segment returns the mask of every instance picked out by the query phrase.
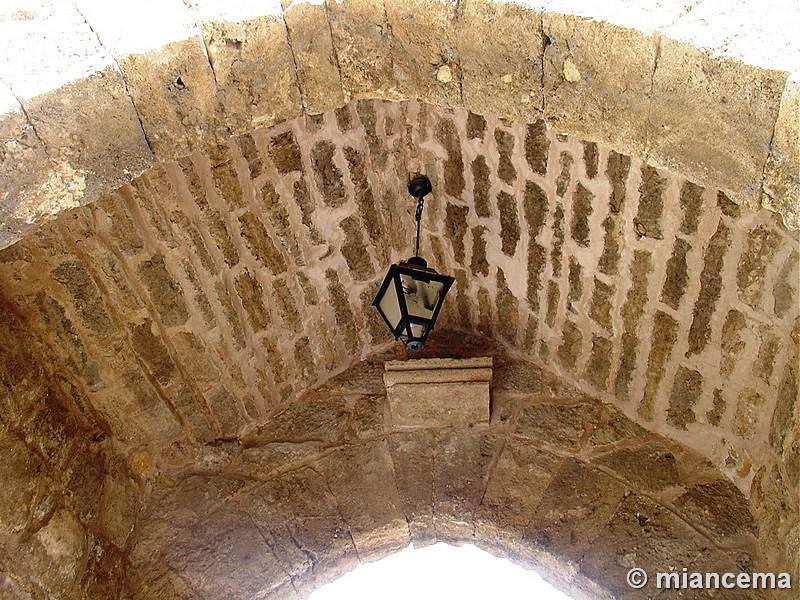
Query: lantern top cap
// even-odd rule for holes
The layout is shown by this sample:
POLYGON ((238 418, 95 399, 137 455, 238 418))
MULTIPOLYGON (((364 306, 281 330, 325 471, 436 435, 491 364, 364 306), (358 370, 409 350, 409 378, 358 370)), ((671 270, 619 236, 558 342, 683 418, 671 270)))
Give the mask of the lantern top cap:
POLYGON ((405 263, 412 266, 421 268, 428 269, 427 262, 423 257, 415 256, 408 259, 405 263))
POLYGON ((431 193, 432 189, 431 183, 428 177, 424 176, 419 176, 408 182, 408 193, 415 198, 419 199, 431 193))

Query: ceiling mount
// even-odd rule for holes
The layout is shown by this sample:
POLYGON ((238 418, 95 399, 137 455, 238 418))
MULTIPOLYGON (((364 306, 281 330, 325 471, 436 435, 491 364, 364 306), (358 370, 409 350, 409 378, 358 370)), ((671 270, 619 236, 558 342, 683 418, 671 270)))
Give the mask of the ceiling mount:
POLYGON ((432 189, 431 183, 428 177, 424 176, 418 176, 408 182, 408 191, 411 196, 419 199, 431 193, 432 189))

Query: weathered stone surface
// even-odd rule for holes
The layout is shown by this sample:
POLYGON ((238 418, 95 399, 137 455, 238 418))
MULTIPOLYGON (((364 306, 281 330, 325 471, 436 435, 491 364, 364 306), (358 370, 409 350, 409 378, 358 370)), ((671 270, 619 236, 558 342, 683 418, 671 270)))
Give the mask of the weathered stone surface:
POLYGON ((696 523, 705 527, 714 535, 723 538, 742 533, 752 533, 755 529, 755 524, 750 512, 745 498, 733 484, 726 480, 721 480, 710 483, 698 485, 690 489, 676 500, 675 504, 679 511, 696 523))
POLYGON ((496 453, 500 448, 500 439, 492 434, 473 429, 466 432, 446 428, 436 433, 436 447, 433 489, 434 522, 437 539, 451 543, 468 540, 473 537, 480 504, 486 490, 485 475, 489 464, 495 460, 496 453))
POLYGON ((223 12, 218 14, 220 7, 200 7, 196 13, 217 83, 220 88, 227 126, 234 133, 249 133, 253 128, 269 126, 299 115, 301 110, 301 97, 287 31, 280 4, 276 0, 271 0, 260 8, 260 16, 234 21, 223 12))
MULTIPOLYGON (((0 141, 4 150, 0 158, 0 247, 6 247, 16 241, 37 222, 55 213, 61 209, 55 198, 51 198, 40 192, 47 189, 48 176, 51 166, 45 148, 16 98, 5 84, 0 84, 0 141)), ((67 206, 74 205, 75 199, 67 197, 67 206)))
POLYGON ((704 256, 704 264, 701 276, 701 285, 698 299, 695 305, 692 323, 689 333, 689 354, 697 353, 703 350, 707 344, 710 333, 710 323, 716 304, 721 292, 722 281, 721 272, 729 241, 730 230, 726 227, 724 223, 720 222, 716 231, 709 243, 704 256))
POLYGON ((396 428, 464 425, 470 423, 489 423, 489 397, 493 362, 489 359, 432 359, 409 361, 391 361, 386 363, 384 378, 391 415, 392 425, 396 428))
POLYGON ((604 143, 623 153, 638 156, 644 155, 653 70, 655 63, 656 43, 653 37, 632 29, 621 28, 606 22, 601 22, 545 11, 542 17, 543 29, 548 41, 544 53, 544 111, 549 122, 562 131, 573 131, 581 138, 604 143))
POLYGON ((428 103, 446 107, 460 106, 462 102, 461 93, 461 65, 453 50, 454 26, 456 15, 456 3, 451 1, 407 0, 384 0, 387 21, 392 35, 391 55, 393 74, 404 95, 415 96, 428 103))
POLYGON ((518 440, 509 440, 504 446, 497 463, 488 481, 485 494, 482 500, 476 530, 477 534, 492 535, 513 534, 520 535, 531 520, 535 510, 563 459, 518 440))
POLYGON ((729 58, 717 58, 681 42, 662 37, 659 56, 653 79, 652 105, 648 131, 649 157, 656 163, 683 174, 704 185, 723 187, 737 204, 754 208, 760 204, 759 187, 768 155, 786 78, 786 73, 759 69, 729 58))
POLYGON ((598 457, 593 461, 613 470, 639 489, 655 492, 663 490, 668 487, 678 485, 681 479, 677 457, 661 441, 646 441, 641 445, 628 448, 621 448, 598 457))
POLYGON ((763 206, 780 213, 786 226, 794 230, 800 229, 800 163, 800 89, 800 73, 795 72, 787 78, 782 95, 769 154, 766 165, 762 201, 763 206))
MULTIPOLYGON (((677 564, 688 564, 706 544, 705 540, 697 534, 684 522, 669 511, 655 504, 649 499, 636 494, 631 494, 625 498, 608 524, 593 542, 580 561, 580 573, 605 588, 618 597, 630 596, 631 589, 626 582, 626 575, 632 567, 643 568, 648 574, 659 572, 663 565, 673 561, 677 564)), ((652 588, 646 589, 642 593, 632 597, 646 598, 652 588)))
POLYGON ((611 519, 627 491, 624 485, 609 476, 597 472, 575 460, 567 459, 559 466, 531 517, 522 539, 522 545, 530 545, 571 561, 579 561, 590 544, 611 519))
POLYGON ((585 430, 598 416, 598 406, 592 403, 577 402, 538 402, 526 404, 523 408, 517 420, 515 434, 531 440, 537 440, 558 448, 567 448, 575 450, 582 445, 585 430))
POLYGON ((330 109, 343 105, 346 101, 332 38, 327 9, 325 3, 305 2, 292 2, 285 12, 284 17, 287 25, 292 54, 296 65, 298 83, 302 97, 303 106, 308 113, 320 114, 330 109))
POLYGON ((542 108, 541 60, 543 43, 540 13, 529 8, 508 3, 490 3, 479 0, 471 0, 459 7, 454 46, 460 57, 463 81, 462 88, 464 106, 474 112, 499 116, 529 122, 541 116, 542 108), (488 46, 483 42, 487 39, 493 39, 493 44, 488 46))
POLYGON ((32 220, 95 200, 106 189, 122 185, 151 165, 153 157, 121 75, 105 49, 100 46, 94 33, 72 4, 52 7, 37 19, 16 19, 3 21, 3 36, 14 51, 0 54, 0 77, 21 101, 25 113, 53 164, 45 185, 44 206, 26 207, 32 220), (21 51, 26 55, 25 68, 19 69, 15 61, 21 51), (71 30, 65 45, 62 31, 71 30))
POLYGON ((359 556, 364 561, 381 557, 390 552, 402 549, 409 543, 409 531, 402 509, 403 503, 400 497, 393 477, 387 479, 382 474, 391 472, 391 460, 386 443, 380 442, 366 442, 359 448, 350 448, 339 451, 320 461, 332 491, 336 495, 342 515, 349 525, 359 556))
POLYGON ((103 45, 114 57, 125 80, 126 88, 135 106, 148 142, 159 160, 181 158, 193 150, 207 147, 219 133, 221 117, 216 83, 203 41, 186 8, 173 0, 161 4, 157 18, 159 22, 158 33, 146 41, 134 35, 135 25, 141 18, 140 6, 126 5, 114 8, 105 3, 94 0, 82 0, 77 5, 103 45))
POLYGON ((398 100, 404 88, 397 79, 393 71, 392 50, 392 37, 388 33, 389 27, 383 2, 369 2, 365 0, 332 0, 326 2, 334 50, 340 70, 342 84, 347 99, 370 98, 379 98, 389 100, 398 100))

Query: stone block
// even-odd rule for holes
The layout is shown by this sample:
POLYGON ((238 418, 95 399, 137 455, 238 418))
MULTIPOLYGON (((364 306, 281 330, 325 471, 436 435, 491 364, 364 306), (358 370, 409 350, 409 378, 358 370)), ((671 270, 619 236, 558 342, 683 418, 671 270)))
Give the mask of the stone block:
POLYGON ((649 574, 667 570, 664 565, 689 565, 708 544, 707 540, 695 531, 685 522, 669 510, 638 494, 629 494, 621 503, 606 527, 600 532, 580 559, 580 574, 609 590, 614 598, 642 599, 651 598, 655 587, 652 583, 640 592, 632 592, 626 581, 626 573, 633 567, 644 568, 649 574))
POLYGON ((48 195, 46 190, 59 182, 49 173, 52 167, 43 144, 25 114, 24 110, 12 93, 4 84, 0 83, 0 248, 7 247, 16 241, 35 224, 58 212, 62 203, 73 206, 71 196, 48 195))
POLYGON ((285 11, 285 19, 289 34, 289 40, 297 68, 297 77, 305 111, 311 114, 320 114, 330 109, 344 105, 346 100, 333 43, 327 9, 323 0, 307 0, 293 3, 285 11))
POLYGON ((464 106, 474 112, 486 115, 490 114, 531 123, 542 116, 543 102, 542 73, 541 68, 544 43, 541 13, 529 8, 510 3, 496 3, 485 0, 470 0, 459 4, 459 14, 456 24, 455 48, 461 60, 463 98, 464 106))
POLYGON ((428 103, 443 107, 460 106, 462 102, 461 93, 461 67, 453 47, 454 37, 454 23, 457 3, 453 0, 384 0, 387 18, 392 34, 392 58, 394 75, 407 96, 418 98, 428 103))
POLYGON ((111 56, 99 43, 95 34, 73 6, 55 4, 35 19, 3 21, 0 25, 0 34, 6 42, 0 54, 0 79, 6 82, 23 107, 54 166, 50 173, 46 197, 58 197, 57 206, 51 207, 50 214, 94 200, 103 189, 118 187, 151 166, 153 158, 122 77, 111 56), (25 55, 24 68, 18 59, 25 55))
POLYGON ((425 359, 406 361, 390 361, 385 364, 386 371, 384 376, 392 423, 394 428, 435 427, 489 422, 489 395, 492 373, 492 357, 465 359, 425 359))
POLYGON ((599 471, 594 470, 573 459, 567 459, 553 475, 545 494, 537 490, 541 500, 529 519, 529 523, 522 540, 523 545, 531 545, 571 561, 579 561, 586 549, 611 518, 627 491, 626 487, 613 478, 599 471))
POLYGON ((543 31, 550 41, 544 51, 544 115, 555 130, 569 132, 580 138, 603 143, 624 154, 643 156, 645 151, 646 130, 653 71, 656 55, 656 44, 653 36, 610 24, 546 11, 542 16, 543 31))
POLYGON ((352 569, 359 561, 347 524, 339 513, 336 498, 331 492, 322 476, 311 468, 302 468, 271 480, 241 499, 258 528, 270 542, 270 546, 278 557, 298 593, 312 590, 352 569))
POLYGON ((487 479, 490 466, 496 462, 503 440, 500 436, 478 428, 465 428, 440 430, 436 432, 436 446, 434 451, 433 512, 435 530, 438 540, 453 544, 471 542, 475 536, 475 528, 481 517, 481 502, 487 491, 487 479))
POLYGON ((411 539, 415 547, 424 546, 436 541, 434 522, 434 471, 435 433, 425 429, 424 431, 407 432, 389 436, 387 441, 394 468, 395 479, 398 491, 404 503, 404 510, 408 524, 411 539))
POLYGON ((225 8, 213 2, 199 2, 192 9, 200 25, 217 84, 222 94, 227 124, 232 134, 248 133, 256 128, 269 126, 301 115, 302 103, 292 53, 280 2, 271 0, 259 4, 258 9, 241 2, 226 4, 225 8))
POLYGON ((123 550, 135 524, 138 510, 138 492, 135 482, 129 478, 118 474, 106 478, 102 502, 103 506, 102 519, 102 524, 112 543, 123 550))
POLYGON ((393 477, 385 476, 392 471, 391 459, 386 442, 365 442, 358 446, 348 446, 320 460, 331 490, 336 497, 342 517, 349 524, 353 540, 362 562, 379 559, 388 553, 398 551, 409 544, 409 531, 406 519, 402 510, 403 504, 393 477))
POLYGON ((0 462, 0 470, 4 483, 0 490, 0 533, 9 537, 20 533, 28 526, 28 522, 35 504, 41 497, 43 491, 39 488, 49 480, 48 469, 42 458, 31 452, 21 440, 3 434, 0 438, 0 451, 4 459, 0 462), (31 477, 35 473, 44 473, 39 478, 31 477))
POLYGON ((54 513, 45 526, 37 531, 30 543, 30 569, 40 575, 42 584, 52 593, 57 594, 68 593, 80 579, 86 565, 87 533, 78 518, 70 511, 62 509, 54 513))
POLYGON ((771 147, 765 170, 764 191, 762 198, 763 206, 782 215, 784 224, 790 229, 795 230, 800 229, 800 72, 795 72, 787 79, 781 100, 771 147))
POLYGON ((364 98, 378 98, 386 100, 399 100, 404 98, 404 91, 394 72, 392 57, 392 39, 383 0, 327 0, 326 4, 329 16, 333 43, 340 70, 342 84, 345 91, 345 100, 364 98))
POLYGON ((760 187, 787 75, 783 72, 762 69, 728 58, 718 58, 685 43, 663 38, 653 80, 652 108, 648 128, 648 159, 655 164, 682 174, 704 186, 722 188, 737 204, 751 208, 759 208, 760 187))
POLYGON ((147 140, 159 159, 180 158, 210 142, 220 131, 218 124, 220 115, 216 84, 200 33, 185 5, 177 0, 116 5, 98 0, 81 0, 76 4, 103 45, 116 59, 140 118, 147 140))
POLYGON ((297 598, 285 595, 286 573, 279 559, 269 546, 268 541, 253 522, 252 518, 243 512, 229 509, 216 514, 214 518, 191 530, 168 553, 175 564, 179 565, 182 576, 190 587, 206 597, 233 597, 239 594, 248 597, 297 598))
POLYGON ((481 501, 481 508, 476 526, 478 532, 485 528, 485 522, 490 523, 492 527, 503 530, 509 537, 520 538, 555 473, 558 471, 562 458, 536 448, 520 440, 508 439, 504 445, 498 461, 487 482, 486 492, 481 501))

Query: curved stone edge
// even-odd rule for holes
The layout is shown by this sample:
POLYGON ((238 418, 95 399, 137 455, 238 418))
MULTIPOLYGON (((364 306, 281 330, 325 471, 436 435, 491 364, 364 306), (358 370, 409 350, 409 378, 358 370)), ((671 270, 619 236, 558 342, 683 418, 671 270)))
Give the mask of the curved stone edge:
POLYGON ((763 199, 763 206, 781 214, 784 222, 789 229, 796 230, 800 229, 800 71, 794 73, 787 79, 778 114, 770 153, 765 168, 763 199))
MULTIPOLYGON (((464 106, 474 112, 529 122, 543 116, 551 127, 681 173, 703 185, 724 189, 735 202, 753 208, 762 205, 781 214, 788 229, 800 228, 798 216, 797 83, 786 71, 763 69, 700 48, 697 38, 684 42, 622 26, 603 21, 510 4, 469 0, 458 5, 436 0, 335 0, 290 3, 285 9, 275 0, 259 7, 256 16, 242 11, 248 3, 195 2, 189 10, 178 0, 119 8, 91 0, 81 0, 31 20, 3 21, 0 28, 13 41, 13 56, 0 57, 0 76, 20 103, 4 116, 3 142, 8 147, 19 143, 14 128, 30 128, 42 142, 40 151, 3 159, 4 232, 0 233, 0 246, 15 242, 29 229, 63 209, 95 200, 103 190, 123 185, 157 161, 175 159, 225 138, 306 114, 318 114, 354 98, 400 99, 415 98, 441 106, 464 106), (161 40, 175 40, 146 52, 131 40, 138 30, 128 25, 135 13, 143 13, 161 28, 161 40), (74 53, 88 75, 41 94, 36 92, 46 76, 73 68, 74 53), (52 31, 58 17, 70 24, 70 45, 54 43, 52 31), (28 68, 22 76, 13 70, 21 48, 29 49, 28 68), (26 171, 27 179, 9 175, 26 171)), ((669 32, 667 17, 648 22, 669 32)))

